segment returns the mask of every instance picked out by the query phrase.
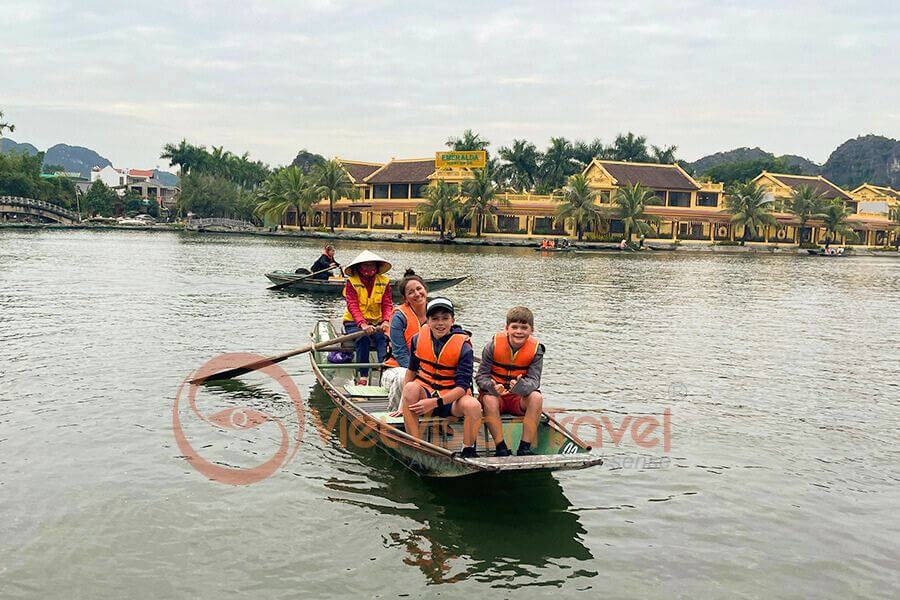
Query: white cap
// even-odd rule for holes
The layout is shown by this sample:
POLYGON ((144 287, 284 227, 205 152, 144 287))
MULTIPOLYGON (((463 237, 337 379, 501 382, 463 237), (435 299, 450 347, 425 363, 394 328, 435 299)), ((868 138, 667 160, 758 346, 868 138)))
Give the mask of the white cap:
POLYGON ((455 316, 454 308, 452 302, 448 299, 444 297, 435 297, 427 303, 426 310, 426 317, 436 310, 445 310, 455 316))

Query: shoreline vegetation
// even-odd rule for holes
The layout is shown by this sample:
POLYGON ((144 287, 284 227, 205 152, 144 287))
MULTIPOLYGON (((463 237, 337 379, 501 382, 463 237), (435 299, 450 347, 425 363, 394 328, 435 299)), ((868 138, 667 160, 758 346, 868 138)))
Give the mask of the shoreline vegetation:
MULTIPOLYGON (((366 233, 309 229, 303 230, 270 230, 264 227, 254 231, 205 230, 200 232, 187 229, 181 224, 116 225, 81 223, 68 225, 48 223, 8 223, 0 223, 0 229, 72 231, 77 230, 100 231, 129 231, 185 233, 191 235, 253 236, 286 239, 316 239, 324 241, 352 241, 398 243, 468 247, 504 247, 537 249, 543 236, 530 237, 448 238, 442 239, 434 235, 400 233, 392 234, 377 232, 366 233)), ((653 250, 686 253, 706 252, 720 254, 762 254, 807 255, 807 249, 793 245, 752 242, 742 246, 737 243, 705 242, 690 240, 673 242, 655 241, 646 244, 643 251, 623 250, 620 254, 653 254, 653 250)), ((845 256, 876 256, 900 258, 900 253, 893 247, 851 247, 845 256)), ((584 241, 572 243, 572 250, 611 250, 617 247, 618 243, 584 241)))

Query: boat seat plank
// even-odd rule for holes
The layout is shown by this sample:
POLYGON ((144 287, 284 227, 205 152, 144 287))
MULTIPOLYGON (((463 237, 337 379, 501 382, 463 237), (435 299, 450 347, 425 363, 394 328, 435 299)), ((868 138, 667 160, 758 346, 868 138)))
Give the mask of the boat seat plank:
POLYGON ((357 385, 347 384, 344 387, 348 395, 356 397, 375 398, 386 398, 390 392, 386 387, 367 385, 357 385))

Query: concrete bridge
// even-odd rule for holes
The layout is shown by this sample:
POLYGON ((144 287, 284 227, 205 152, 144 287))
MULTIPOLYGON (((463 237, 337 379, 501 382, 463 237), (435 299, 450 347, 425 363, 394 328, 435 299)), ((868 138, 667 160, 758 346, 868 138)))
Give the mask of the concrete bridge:
POLYGON ((186 228, 189 230, 201 231, 208 230, 254 231, 258 228, 252 224, 246 221, 222 218, 205 218, 201 219, 192 219, 187 221, 186 228))
POLYGON ((0 220, 6 220, 12 215, 38 216, 42 222, 52 222, 64 224, 71 224, 79 222, 80 218, 78 214, 55 204, 28 198, 9 196, 0 196, 0 220))

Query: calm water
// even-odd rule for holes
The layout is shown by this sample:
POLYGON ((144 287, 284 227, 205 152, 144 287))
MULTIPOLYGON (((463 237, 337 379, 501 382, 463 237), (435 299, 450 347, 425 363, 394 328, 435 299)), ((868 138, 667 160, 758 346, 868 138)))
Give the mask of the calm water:
MULTIPOLYGON (((552 475, 443 481, 421 480, 375 450, 347 448, 316 419, 327 420, 332 406, 316 386, 305 356, 283 363, 304 397, 305 433, 294 460, 259 484, 232 487, 207 480, 186 462, 173 438, 173 402, 181 379, 209 358, 224 351, 282 352, 302 345, 314 320, 334 316, 341 302, 266 292, 265 270, 311 264, 319 245, 304 241, 137 232, 2 232, 0 236, 0 597, 397 597, 534 597, 581 591, 609 597, 897 597, 900 566, 900 450, 900 261, 880 258, 832 260, 784 256, 626 255, 550 256, 514 249, 467 250, 387 244, 368 245, 394 263, 396 272, 413 265, 423 274, 472 273, 471 279, 448 291, 479 348, 501 324, 506 307, 524 302, 535 310, 539 337, 547 346, 544 383, 546 402, 576 416, 607 417, 617 428, 627 416, 672 414, 671 451, 641 448, 627 435, 615 446, 603 436, 604 467, 552 475)), ((243 431, 211 429, 186 411, 178 411, 187 435, 204 458, 225 465, 252 467, 274 455, 282 436, 274 423, 243 431)), ((245 405, 279 418, 292 433, 298 426, 288 394, 264 376, 254 375, 202 391, 203 412, 245 405)), ((344 243, 337 257, 346 262, 364 245, 344 243)), ((590 422, 579 430, 586 438, 598 437, 590 422)))

